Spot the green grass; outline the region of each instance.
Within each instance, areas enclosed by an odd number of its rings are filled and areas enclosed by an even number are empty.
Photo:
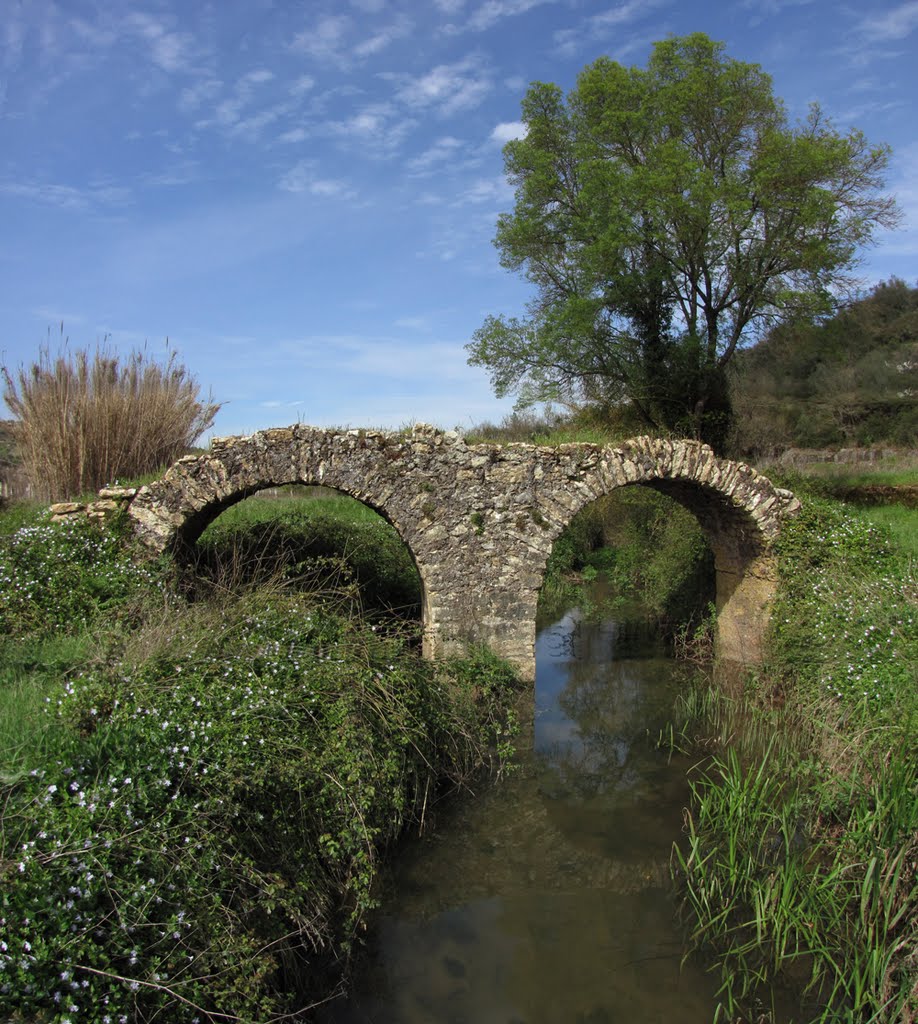
[[[887,505],[861,510],[859,513],[863,518],[887,531],[891,541],[900,551],[914,558],[918,558],[918,509],[908,508],[901,505]]]
[[[785,984],[797,991],[802,1021],[892,1024],[918,1018],[918,690],[918,579],[911,547],[903,549],[872,516],[823,499],[807,498],[800,516],[786,525],[778,544],[780,587],[773,613],[769,663],[738,698],[707,688],[686,699],[672,735],[674,744],[707,753],[692,781],[693,801],[687,818],[686,843],[675,853],[674,870],[685,901],[691,937],[722,978],[718,1013],[725,1019],[759,1014],[759,1002],[772,986]]]
[[[23,527],[34,525],[45,515],[47,506],[37,502],[15,501],[4,507],[0,504],[0,537],[11,535]]]
[[[383,561],[401,542],[382,521],[350,506],[346,522],[328,526],[329,507],[279,509],[281,522],[280,533],[299,559],[290,578],[252,579],[247,566],[226,572],[220,588],[203,586],[190,604],[176,591],[167,564],[136,565],[118,537],[88,523],[51,525],[43,517],[0,538],[0,616],[0,1018],[49,1022],[126,1020],[275,1019],[325,995],[374,901],[379,858],[408,823],[422,828],[438,798],[487,769],[501,770],[511,751],[513,674],[483,651],[461,661],[427,663],[401,635],[354,614],[354,602],[306,588],[310,563],[358,574],[373,551]],[[228,535],[240,551],[248,535],[271,526],[264,507],[251,503],[214,527],[205,544],[217,552]],[[337,539],[353,549],[312,555],[293,544],[318,538],[325,545]]]

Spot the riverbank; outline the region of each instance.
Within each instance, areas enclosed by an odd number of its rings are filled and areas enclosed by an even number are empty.
[[[0,849],[0,1011],[13,1018],[67,1021],[230,1019],[266,1021],[326,998],[375,899],[374,885],[380,852],[407,826],[422,828],[438,798],[487,770],[499,771],[509,751],[513,675],[487,653],[434,666],[418,658],[410,629],[383,613],[395,591],[361,591],[368,549],[380,550],[375,525],[321,524],[311,532],[302,518],[274,530],[274,554],[247,565],[241,524],[203,546],[201,564],[177,578],[166,563],[135,564],[120,537],[84,521],[57,525],[13,511],[0,542],[0,715],[2,810]],[[372,619],[356,613],[367,600],[377,601]]]
[[[685,822],[686,842],[677,848],[673,867],[684,895],[689,932],[699,954],[716,965],[721,980],[718,1020],[771,1020],[767,994],[776,987],[787,987],[801,1003],[800,1021],[911,1022],[918,1019],[918,582],[914,557],[915,512],[902,508],[894,519],[910,542],[897,545],[886,527],[871,521],[874,516],[819,497],[805,497],[802,515],[786,525],[779,542],[780,593],[773,614],[768,663],[750,679],[738,699],[702,686],[684,701],[674,744],[701,757]]]

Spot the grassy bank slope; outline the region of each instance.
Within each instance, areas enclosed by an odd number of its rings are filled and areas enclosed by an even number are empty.
[[[0,539],[0,730],[7,738],[0,769],[0,1017],[37,1021],[270,1020],[324,996],[370,906],[380,851],[410,822],[422,822],[438,796],[488,765],[506,741],[505,713],[513,676],[487,656],[433,666],[421,661],[406,642],[351,614],[353,602],[325,555],[301,558],[294,581],[230,590],[210,584],[191,605],[178,596],[165,564],[137,568],[123,544],[85,523],[52,525],[41,519]]]
[[[800,517],[786,526],[780,541],[781,592],[774,612],[770,663],[737,702],[710,691],[698,691],[685,703],[682,738],[715,752],[702,763],[695,778],[693,805],[686,819],[687,843],[677,853],[676,867],[696,945],[717,964],[723,981],[718,1019],[773,1020],[761,999],[770,985],[788,985],[802,1007],[798,1021],[909,1022],[918,1019],[918,578],[913,555],[865,514],[824,499],[808,498]],[[914,510],[903,510],[897,519],[914,521]]]

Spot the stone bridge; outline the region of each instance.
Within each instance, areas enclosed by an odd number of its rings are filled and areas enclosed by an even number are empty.
[[[423,583],[423,651],[428,658],[462,649],[467,643],[484,642],[515,664],[524,676],[533,677],[536,606],[551,545],[582,507],[620,486],[642,485],[671,496],[696,514],[715,556],[719,659],[748,665],[760,661],[762,638],[776,581],[770,548],[784,518],[800,507],[791,492],[778,489],[749,466],[717,458],[711,449],[698,443],[635,438],[615,447],[580,444],[545,447],[526,444],[466,444],[460,435],[419,424],[407,433],[325,430],[302,425],[260,431],[250,436],[215,438],[207,454],[182,458],[159,480],[130,495],[129,514],[139,537],[153,550],[178,552],[194,543],[206,526],[228,506],[266,487],[297,483],[332,487],[369,505],[393,525],[410,551]]]

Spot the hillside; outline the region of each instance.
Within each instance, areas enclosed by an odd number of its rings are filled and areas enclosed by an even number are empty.
[[[733,398],[737,424],[736,453],[753,457],[776,447],[795,446],[816,448],[884,444],[905,447],[918,446],[918,290],[895,278],[874,287],[871,292],[820,323],[779,327],[736,359]]]

